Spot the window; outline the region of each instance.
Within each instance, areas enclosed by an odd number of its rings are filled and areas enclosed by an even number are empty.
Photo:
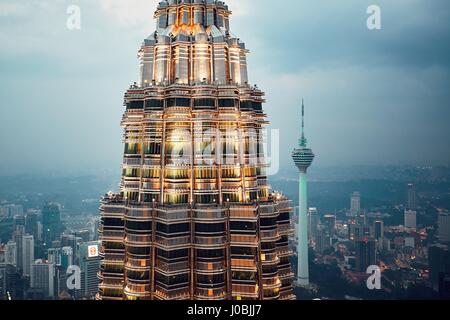
[[[163,109],[164,104],[164,100],[160,99],[150,99],[145,101],[145,108],[148,109]]]
[[[231,231],[235,231],[239,232],[246,231],[250,231],[253,233],[256,229],[256,225],[254,222],[238,221],[230,221],[230,227]]]
[[[167,107],[190,107],[190,99],[184,98],[170,98],[166,100],[167,104]]]
[[[141,144],[137,143],[125,143],[124,153],[127,154],[136,155],[141,154],[142,146]]]
[[[123,170],[123,176],[125,177],[132,178],[136,178],[140,177],[140,169],[136,168],[127,168]]]
[[[144,101],[130,101],[126,103],[127,110],[134,109],[143,109],[144,107]]]
[[[225,232],[225,224],[223,223],[214,223],[210,224],[202,223],[198,223],[196,224],[195,225],[195,232],[198,233],[221,233]]]
[[[175,234],[189,232],[190,228],[190,224],[188,223],[170,224],[166,224],[158,222],[157,225],[157,233],[170,234]]]
[[[232,202],[237,203],[242,201],[241,198],[241,193],[237,192],[235,193],[223,193],[223,201],[224,203],[228,202]]]
[[[211,108],[215,108],[215,99],[199,98],[201,99],[194,99],[194,107],[200,108],[202,107]]]
[[[211,204],[218,203],[218,196],[216,195],[207,194],[205,195],[195,195],[195,202],[201,204]]]
[[[158,168],[154,168],[150,169],[144,169],[143,172],[143,178],[159,178],[160,176],[160,169]]]
[[[198,259],[199,258],[205,258],[209,259],[216,258],[221,258],[225,256],[225,249],[214,249],[210,250],[202,249],[197,249],[196,251]]]
[[[165,203],[170,205],[183,204],[187,204],[189,199],[189,195],[187,194],[166,193],[165,193],[165,198],[164,196]]]
[[[235,108],[236,106],[236,100],[232,99],[220,99],[219,98],[218,103],[219,108]]]
[[[213,168],[209,167],[211,168],[199,168],[195,169],[195,178],[198,179],[216,179],[217,177],[217,170]]]
[[[149,155],[157,155],[161,154],[161,143],[153,142],[148,142],[144,143],[144,154]]]
[[[144,221],[145,222],[129,221],[125,221],[125,228],[129,230],[138,231],[151,231],[152,229],[152,222]]]

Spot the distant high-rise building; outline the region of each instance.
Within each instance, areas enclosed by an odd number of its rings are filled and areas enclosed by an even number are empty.
[[[82,239],[82,242],[89,242],[91,239],[91,235],[89,230],[81,230],[73,233],[74,236]]]
[[[376,220],[374,223],[374,235],[375,239],[379,240],[383,238],[384,236],[384,222],[380,220]]]
[[[450,213],[447,212],[443,212],[438,215],[438,238],[440,242],[445,243],[450,243]]]
[[[449,247],[446,245],[440,244],[436,244],[429,247],[428,252],[428,262],[430,270],[429,278],[434,290],[437,291],[439,290],[439,283],[440,277],[444,274],[450,273],[450,254]]]
[[[81,283],[84,296],[93,298],[98,292],[99,286],[99,282],[98,273],[100,270],[100,259],[99,251],[101,243],[97,241],[94,241],[81,244],[80,249],[80,265],[82,273],[82,278]]]
[[[61,248],[49,248],[47,251],[47,261],[56,265],[59,265],[61,260]]]
[[[17,246],[16,242],[12,241],[10,241],[6,244],[5,249],[5,263],[17,267]]]
[[[14,225],[14,230],[16,230],[20,227],[21,227],[25,228],[25,216],[23,215],[15,215],[13,219]]]
[[[59,239],[62,229],[60,212],[59,205],[52,203],[47,203],[42,210],[43,237],[44,246],[51,247],[53,241]]]
[[[323,223],[327,230],[327,231],[331,238],[332,237],[335,235],[336,223],[336,216],[334,215],[325,215],[323,218]]]
[[[16,265],[18,273],[23,271],[23,238],[25,234],[25,228],[24,226],[20,226],[14,231],[13,236],[13,240],[16,244],[16,259],[17,265]]]
[[[311,165],[315,157],[314,153],[307,146],[307,140],[304,133],[304,118],[305,112],[303,100],[302,102],[302,118],[301,137],[299,140],[298,148],[294,149],[292,156],[295,163],[299,171],[299,221],[297,253],[298,257],[297,284],[301,286],[309,285],[309,266],[308,249],[307,210],[308,209],[307,202],[308,198],[307,187],[307,170]]]
[[[23,263],[22,262],[23,274],[25,276],[30,276],[31,272],[31,266],[33,263],[35,259],[34,250],[34,237],[31,235],[25,235],[24,237],[23,235],[22,246],[22,251],[23,251],[22,255]]]
[[[356,271],[361,272],[366,272],[367,268],[372,265],[375,265],[377,261],[376,254],[376,241],[372,238],[364,237],[356,240]]]
[[[55,272],[55,265],[49,262],[45,262],[41,260],[36,260],[31,267],[31,278],[30,287],[36,290],[40,290],[44,298],[54,298],[55,294],[54,290]]]
[[[74,264],[73,253],[73,248],[69,246],[65,247],[62,247],[61,250],[61,256],[60,263],[63,268],[67,269],[69,266]]]
[[[450,298],[450,273],[442,273],[441,275],[440,273],[439,284],[439,295],[441,300],[449,300]]]
[[[412,210],[406,210],[404,213],[404,226],[409,229],[416,230],[417,226],[417,212]]]
[[[354,241],[358,240],[359,238],[366,237],[370,237],[371,235],[371,230],[370,226],[362,225],[353,221],[349,223],[348,228],[349,240]]]
[[[73,264],[78,265],[79,265],[79,247],[83,241],[82,240],[82,239],[73,235],[65,235],[65,234],[61,236],[61,246],[64,247],[71,247],[72,249],[72,256]]]
[[[7,289],[6,272],[7,264],[5,263],[0,263],[0,300],[6,300],[7,298]]]
[[[322,254],[327,250],[331,248],[331,240],[330,236],[326,227],[322,225],[321,224],[318,228],[316,237],[315,238],[315,246],[314,248],[317,253]]]
[[[412,210],[416,210],[417,206],[416,201],[416,189],[415,184],[411,183],[407,185],[407,209]]]
[[[39,236],[38,231],[38,213],[35,211],[28,211],[25,217],[25,230],[27,234],[33,235],[33,236],[36,242],[37,241]]]
[[[317,234],[317,232],[320,221],[317,208],[309,208],[308,213],[308,235],[310,239],[314,238]]]
[[[361,197],[359,192],[353,192],[351,196],[350,212],[351,216],[356,216],[360,213],[361,207]]]
[[[405,237],[405,242],[404,246],[406,247],[413,248],[415,247],[415,238],[413,237]]]
[[[160,1],[156,10],[157,30],[144,40],[139,52],[140,63],[140,80],[129,88],[125,95],[125,111],[122,123],[124,130],[124,151],[122,176],[119,194],[106,194],[101,207],[102,223],[100,231],[102,262],[99,299],[179,300],[294,299],[290,258],[289,237],[292,233],[290,216],[292,209],[289,201],[279,194],[271,192],[266,173],[267,162],[264,155],[266,116],[263,111],[264,93],[248,82],[246,57],[248,52],[243,42],[229,32],[229,20],[231,12],[223,1],[171,1]],[[305,206],[304,235],[307,243]]]

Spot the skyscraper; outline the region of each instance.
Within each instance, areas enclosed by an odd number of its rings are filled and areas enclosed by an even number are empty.
[[[445,243],[450,243],[450,213],[446,212],[440,212],[438,216],[438,237],[440,242]]]
[[[317,234],[317,232],[320,221],[318,213],[317,208],[309,208],[308,213],[308,234],[310,238],[310,240],[316,236]]]
[[[292,155],[294,162],[299,170],[299,202],[298,243],[297,248],[298,260],[297,285],[304,286],[309,285],[308,247],[307,230],[307,170],[311,165],[315,157],[311,149],[307,148],[307,139],[305,138],[304,127],[304,117],[305,113],[304,104],[302,101],[302,124],[301,137],[299,141],[299,147],[294,150]]]
[[[377,261],[376,254],[376,243],[374,239],[368,237],[364,237],[356,240],[356,271],[361,272],[366,272],[367,268],[372,265],[375,265]]]
[[[416,188],[414,184],[413,183],[409,183],[407,187],[407,209],[411,210],[415,210],[417,206],[416,203]]]
[[[51,247],[53,241],[59,238],[62,230],[61,223],[60,210],[58,205],[53,203],[47,203],[43,208],[42,213],[43,235],[43,242],[46,247]]]
[[[384,222],[381,220],[376,220],[374,223],[374,235],[375,239],[379,240],[383,238],[384,236]]]
[[[55,267],[54,263],[48,262],[41,260],[36,260],[31,267],[31,277],[30,286],[32,289],[39,290],[43,298],[53,298],[55,295],[54,277],[55,275]]]
[[[437,291],[439,288],[439,281],[441,276],[446,274],[450,274],[450,253],[448,245],[439,244],[435,244],[429,247],[428,256],[428,262],[430,269],[430,276],[429,276],[433,289]]]
[[[82,274],[81,284],[82,288],[83,295],[86,297],[94,297],[98,293],[99,285],[99,281],[98,274],[100,263],[99,249],[100,243],[96,241],[91,242],[87,242],[80,245],[80,266]]]
[[[31,265],[33,264],[35,256],[34,255],[34,237],[31,235],[25,235],[24,237],[23,235],[22,246],[22,251],[23,251],[22,255],[23,263],[22,262],[23,274],[25,276],[30,276],[31,274]]]
[[[16,242],[12,241],[10,241],[6,244],[5,251],[5,263],[16,267],[17,265],[17,246]]]
[[[350,212],[351,216],[357,216],[360,212],[361,208],[361,204],[360,193],[358,192],[353,192],[351,196],[351,205]]]
[[[406,210],[404,213],[404,226],[409,229],[416,230],[417,226],[417,212],[412,210]]]
[[[27,233],[34,236],[34,239],[37,240],[38,238],[38,213],[35,211],[28,211],[25,217],[25,229],[26,233]]]
[[[14,231],[13,236],[13,242],[15,242],[16,246],[16,261],[17,265],[16,266],[18,271],[21,272],[23,271],[23,238],[25,234],[25,230],[24,226],[20,226]]]
[[[155,14],[157,30],[144,40],[140,50],[140,81],[129,88],[125,95],[126,110],[122,122],[124,129],[124,155],[120,194],[106,194],[101,207],[102,223],[100,230],[102,264],[98,299],[151,299],[168,300],[177,299],[212,300],[235,299],[293,299],[292,272],[289,259],[293,251],[289,249],[288,238],[292,233],[290,219],[291,207],[287,199],[270,191],[267,180],[263,129],[267,122],[262,109],[264,93],[256,87],[248,84],[246,56],[248,52],[243,42],[231,35],[229,20],[231,13],[224,2],[209,0],[179,1],[160,1]]]
[[[330,237],[333,237],[335,235],[336,223],[336,216],[334,215],[325,215],[323,218],[323,223],[326,228],[328,233]]]
[[[0,263],[0,300],[4,300],[6,299],[7,289],[6,272],[7,264],[5,263]]]

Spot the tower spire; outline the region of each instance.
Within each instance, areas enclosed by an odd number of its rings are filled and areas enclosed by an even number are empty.
[[[307,140],[305,137],[305,125],[304,121],[305,117],[305,112],[304,99],[302,99],[302,123],[301,134],[301,138],[299,141],[299,146],[303,148],[305,148],[307,145]]]

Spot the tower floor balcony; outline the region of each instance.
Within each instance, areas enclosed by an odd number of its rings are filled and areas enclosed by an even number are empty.
[[[149,270],[151,267],[151,259],[139,259],[133,258],[128,255],[127,259],[126,260],[125,267],[128,269],[137,270],[141,271],[142,270]]]
[[[106,230],[102,228],[100,228],[99,231],[99,237],[101,241],[116,242],[123,242],[124,237],[125,233],[123,230]]]
[[[215,237],[207,236],[195,236],[195,243],[196,247],[204,247],[208,248],[217,247],[224,247],[227,242],[227,238],[224,234],[223,236],[213,236]]]
[[[243,298],[254,299],[258,299],[259,297],[259,286],[256,284],[234,284],[233,282],[232,287],[233,297],[238,298],[238,297]]]
[[[130,300],[139,299],[144,300],[152,298],[151,297],[151,286],[148,284],[135,284],[128,282],[124,289],[124,293],[127,297],[127,299],[132,299]]]
[[[277,247],[277,253],[278,257],[282,258],[287,257],[293,256],[294,254],[293,250],[291,250],[289,246],[284,246],[282,247]]]
[[[165,274],[171,274],[184,273],[188,272],[190,268],[189,263],[188,261],[176,262],[168,262],[158,259],[156,262],[155,268]]]
[[[272,230],[261,230],[260,232],[261,240],[266,242],[269,241],[277,241],[281,239],[281,237],[278,231],[278,229],[274,229]]]
[[[195,299],[198,300],[208,300],[212,301],[217,300],[225,300],[227,297],[227,291],[225,286],[224,286],[220,288],[210,289],[196,288],[195,291]]]
[[[190,290],[188,285],[187,284],[185,288],[171,289],[173,290],[166,289],[158,285],[156,285],[155,292],[155,298],[161,300],[189,300],[190,298]]]
[[[125,238],[124,243],[128,246],[132,246],[141,247],[150,246],[152,243],[152,236],[150,235],[143,235],[127,234]]]
[[[197,260],[195,264],[195,268],[197,272],[202,273],[221,273],[225,271],[226,271],[226,265],[225,261],[212,262],[208,262],[200,261]]]
[[[157,235],[156,238],[156,245],[164,249],[186,248],[187,248],[191,246],[191,237],[189,236],[183,236],[175,238],[167,238]]]
[[[262,281],[264,289],[278,289],[282,287],[282,284],[278,276],[274,276],[276,277],[269,277],[265,278],[265,276]]]
[[[253,259],[236,259],[232,258],[231,261],[231,267],[233,271],[249,271],[256,272],[258,271],[256,263],[257,262]]]
[[[226,219],[226,210],[225,208],[215,207],[206,207],[202,208],[196,208],[193,215],[195,220],[212,221],[222,220]]]
[[[187,207],[177,208],[175,207],[171,209],[169,208],[160,208],[156,209],[156,217],[157,219],[165,222],[174,221],[185,221],[190,219],[190,213]]]
[[[255,235],[240,235],[232,234],[231,237],[231,244],[237,246],[242,245],[240,246],[258,247],[259,240],[257,236]]]

